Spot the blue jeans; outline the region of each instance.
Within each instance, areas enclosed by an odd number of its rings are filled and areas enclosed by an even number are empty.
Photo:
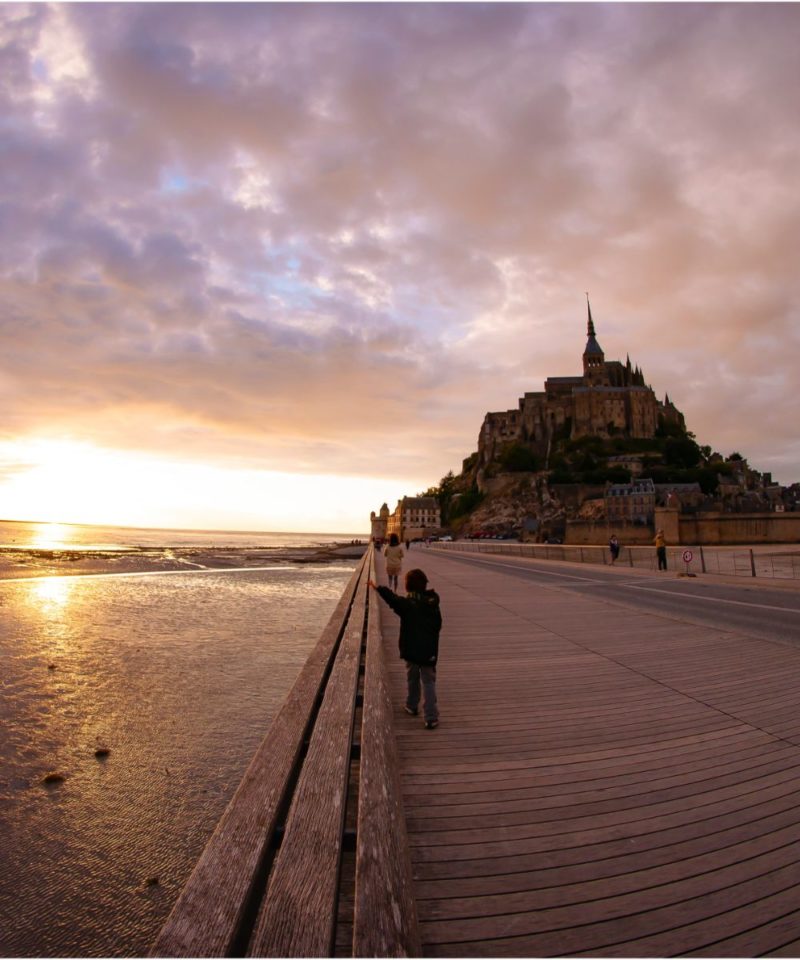
[[[421,691],[423,699],[423,711],[425,721],[431,721],[438,720],[438,711],[435,686],[436,676],[436,667],[420,665],[406,661],[407,681],[407,706],[414,711],[419,707]]]

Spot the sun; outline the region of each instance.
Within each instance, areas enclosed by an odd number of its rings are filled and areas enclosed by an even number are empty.
[[[54,524],[84,524],[131,527],[348,533],[365,529],[370,508],[388,498],[396,481],[387,478],[286,472],[252,469],[155,456],[135,450],[103,448],[68,438],[39,438],[0,442],[0,517]],[[42,548],[59,549],[69,532],[54,526],[43,532]]]
[[[15,469],[2,485],[2,499],[7,508],[3,511],[7,516],[11,505],[16,517],[54,524],[42,532],[43,542],[39,546],[57,547],[65,532],[57,526],[61,522],[91,523],[104,521],[100,518],[115,512],[122,497],[133,494],[133,488],[126,475],[125,457],[112,451],[104,451],[87,443],[70,440],[57,440],[36,438],[5,445],[5,449],[0,450],[0,461],[15,463]]]

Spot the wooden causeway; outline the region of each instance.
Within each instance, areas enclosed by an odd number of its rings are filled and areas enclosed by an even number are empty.
[[[800,650],[631,610],[531,583],[415,546],[404,565],[422,567],[441,596],[444,622],[437,684],[442,724],[433,732],[402,712],[405,676],[396,648],[398,618],[382,604],[381,619],[393,698],[400,786],[406,815],[422,949],[424,956],[737,956],[800,955]]]

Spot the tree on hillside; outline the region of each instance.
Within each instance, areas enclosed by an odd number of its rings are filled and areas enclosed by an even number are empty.
[[[441,512],[442,524],[446,523],[448,519],[449,509],[452,499],[456,491],[456,478],[451,469],[440,481],[438,486],[433,486],[424,491],[417,494],[420,497],[435,497],[439,504]]]
[[[462,494],[456,494],[449,505],[448,512],[448,520],[470,513],[483,501],[484,495],[478,489],[477,485],[473,484],[469,490]]]
[[[670,466],[676,466],[685,468],[696,467],[700,462],[702,457],[700,447],[691,436],[687,435],[683,437],[669,437],[665,440],[663,453],[665,463]]]

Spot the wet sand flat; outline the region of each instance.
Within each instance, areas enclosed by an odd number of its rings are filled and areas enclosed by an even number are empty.
[[[331,544],[313,547],[236,548],[181,547],[135,548],[114,550],[26,549],[0,548],[0,580],[87,574],[124,574],[142,572],[177,571],[254,568],[275,564],[281,565],[330,563],[345,559],[355,559],[362,555],[366,547],[359,544]]]

